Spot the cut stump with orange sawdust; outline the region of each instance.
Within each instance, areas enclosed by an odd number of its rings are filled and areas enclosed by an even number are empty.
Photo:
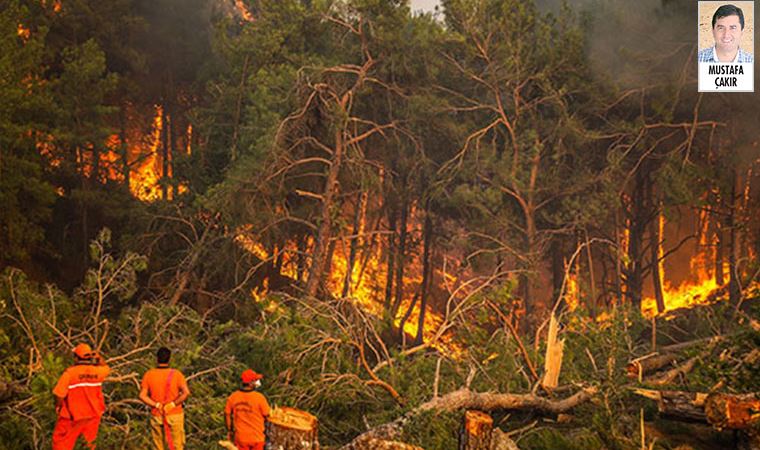
[[[493,420],[489,414],[476,410],[467,410],[464,415],[462,430],[459,437],[459,450],[490,450],[491,446],[493,426]]]
[[[318,433],[318,421],[316,417],[304,411],[288,407],[277,407],[272,410],[266,424],[267,450],[288,450],[292,449],[307,450],[319,450]]]

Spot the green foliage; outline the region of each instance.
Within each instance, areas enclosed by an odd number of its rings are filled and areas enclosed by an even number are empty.
[[[442,412],[428,411],[413,417],[407,424],[402,435],[402,441],[413,445],[417,445],[427,450],[443,450],[456,448],[458,444],[458,432],[461,427],[462,416],[461,412]]]
[[[0,208],[0,267],[11,264],[15,265],[28,263],[30,256],[41,253],[44,246],[44,227],[50,219],[50,207],[54,199],[53,186],[43,177],[44,163],[35,145],[34,137],[43,126],[42,122],[53,107],[47,86],[41,80],[45,29],[36,30],[25,37],[17,31],[23,26],[29,31],[33,18],[29,10],[16,1],[6,2],[0,12]]]

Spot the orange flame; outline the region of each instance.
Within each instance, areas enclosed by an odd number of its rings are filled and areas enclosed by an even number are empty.
[[[23,39],[25,41],[27,41],[30,37],[30,29],[24,26],[23,24],[19,23],[17,27],[17,35]]]
[[[253,15],[250,11],[245,4],[243,0],[235,0],[235,6],[243,20],[249,22],[253,22],[255,19]]]
[[[578,282],[578,267],[577,264],[567,272],[567,276],[564,300],[569,310],[574,311],[578,307],[580,296]],[[567,267],[567,260],[565,263]]]
[[[698,247],[699,253],[689,261],[691,277],[678,285],[674,285],[666,279],[666,274],[663,263],[663,249],[659,247],[658,252],[660,260],[660,273],[663,280],[663,296],[665,307],[663,315],[676,309],[689,308],[714,301],[722,286],[718,283],[717,276],[714,272],[714,266],[710,261],[714,261],[717,244],[717,237],[713,235],[712,240],[708,235],[708,215],[704,211],[699,214],[699,232]],[[641,309],[643,315],[649,318],[657,315],[656,299],[652,297],[645,297],[642,302]],[[664,221],[660,215],[660,236],[664,236]],[[727,263],[723,263],[723,272],[728,270]]]

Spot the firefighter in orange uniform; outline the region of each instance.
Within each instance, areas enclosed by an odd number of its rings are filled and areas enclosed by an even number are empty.
[[[64,371],[53,390],[55,398],[55,406],[58,417],[53,433],[52,450],[68,450],[73,449],[80,434],[83,435],[88,449],[95,449],[98,430],[101,418],[105,410],[105,405],[102,389],[102,383],[110,372],[110,368],[105,363],[104,359],[98,354],[86,343],[80,343],[73,350],[76,361],[75,365],[71,366]]]
[[[185,377],[180,371],[169,367],[171,352],[167,347],[161,347],[157,352],[157,367],[149,370],[144,374],[141,385],[140,400],[151,408],[151,434],[154,450],[164,450],[163,442],[165,437],[169,450],[183,450],[185,443],[184,416],[182,405],[190,393]]]
[[[265,439],[264,430],[265,420],[270,412],[270,407],[264,395],[256,391],[256,388],[261,386],[262,375],[248,368],[241,375],[242,385],[241,389],[233,393],[228,397],[225,408],[225,420],[228,431],[228,438],[233,441],[239,450],[265,450]]]

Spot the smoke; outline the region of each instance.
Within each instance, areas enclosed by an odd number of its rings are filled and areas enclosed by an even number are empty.
[[[593,68],[600,77],[609,79],[622,88],[635,88],[662,81],[682,78],[685,65],[690,63],[690,59],[695,60],[697,27],[696,22],[696,2],[685,0],[641,0],[634,2],[623,0],[581,0],[570,5],[579,16],[586,34],[588,54]],[[696,83],[696,64],[687,73],[689,83]],[[557,3],[553,0],[543,0],[544,3]]]

